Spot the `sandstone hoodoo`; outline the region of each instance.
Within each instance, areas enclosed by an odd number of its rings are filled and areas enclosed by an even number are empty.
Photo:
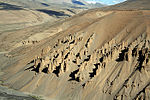
[[[150,5],[149,0],[145,0],[141,1],[137,0],[128,0],[126,2],[112,6],[100,9],[94,9],[85,11],[72,17],[60,22],[55,24],[48,28],[43,32],[51,34],[46,37],[42,37],[38,42],[26,44],[17,43],[21,45],[19,45],[7,54],[8,56],[4,55],[5,62],[3,62],[1,71],[4,73],[0,75],[0,80],[4,82],[1,84],[20,91],[27,92],[35,94],[44,96],[50,100],[119,100],[150,100],[150,13],[149,9],[147,5]],[[137,9],[128,8],[129,4],[134,2],[133,8]],[[143,8],[138,8],[138,5],[142,5]],[[29,38],[24,40],[25,41],[29,40]]]

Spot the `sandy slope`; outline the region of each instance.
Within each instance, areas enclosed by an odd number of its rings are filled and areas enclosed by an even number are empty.
[[[5,62],[2,66],[2,70],[4,74],[0,76],[0,78],[4,85],[17,90],[22,91],[28,92],[45,96],[55,100],[113,100],[130,100],[134,99],[138,100],[140,99],[149,100],[150,98],[150,29],[150,10],[114,10],[104,11],[97,9],[86,11],[56,24],[46,29],[42,34],[46,33],[46,36],[49,32],[49,37],[42,37],[40,34],[40,41],[30,41],[28,40],[20,43],[19,46],[7,54],[5,54]],[[30,37],[29,39],[34,38],[36,37]]]
[[[26,95],[20,92],[18,92],[14,90],[9,89],[5,87],[0,86],[0,100],[38,100],[38,96],[37,98],[34,98],[26,94]]]
[[[3,19],[0,22],[0,32],[8,31],[10,30],[23,28],[31,26],[40,24],[50,21],[56,21],[56,19],[44,13],[30,10],[22,10],[18,11],[14,10],[6,11],[8,10],[0,10],[1,16],[0,14],[0,19]]]

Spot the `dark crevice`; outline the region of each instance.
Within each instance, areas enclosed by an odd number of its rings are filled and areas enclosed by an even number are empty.
[[[64,59],[67,59],[70,53],[69,51],[65,56]]]
[[[132,51],[132,56],[135,57],[137,56],[137,48],[134,48]]]
[[[71,47],[69,46],[67,47],[65,48],[68,49]]]
[[[74,44],[75,42],[75,40],[73,40],[73,41],[68,44]]]
[[[89,38],[86,43],[85,46],[87,49],[88,45],[88,44],[90,40],[90,38]]]
[[[146,65],[149,61],[149,59],[146,59]]]
[[[86,55],[86,52],[88,51],[84,51],[84,55]]]
[[[91,55],[88,55],[86,59],[83,60],[87,62],[90,60]]]
[[[106,57],[108,57],[110,54],[111,53],[106,53]]]
[[[87,48],[91,38],[93,35],[93,33],[88,39],[85,45],[86,49]]]
[[[138,70],[141,71],[141,69],[144,67],[142,66],[145,59],[145,54],[142,54],[142,50],[140,50],[139,53],[139,58],[138,59],[139,63]]]
[[[61,67],[61,63],[60,65],[56,67],[57,68],[53,71],[54,75],[55,73],[58,78],[59,76],[60,71]]]
[[[69,40],[66,40],[63,42],[64,44],[69,42]]]
[[[102,57],[98,60],[102,63],[103,62],[103,58],[105,57]]]
[[[96,72],[100,64],[101,63],[94,64],[95,68],[94,68],[92,73],[88,73],[90,74],[90,78],[93,78],[96,74]]]
[[[55,60],[55,58],[53,58],[53,63]]]
[[[48,72],[48,67],[47,67],[43,69],[42,72],[47,74]]]
[[[64,61],[64,72],[66,72],[66,63]]]
[[[75,80],[78,82],[80,82],[80,80],[78,76]]]
[[[77,64],[77,63],[76,59],[72,61],[73,63]]]
[[[115,60],[118,62],[123,61],[125,61],[123,60],[128,61],[128,48],[125,48],[124,51],[123,49],[119,55],[119,58]]]
[[[72,80],[79,82],[80,82],[79,77],[76,78],[75,76],[79,71],[79,69],[76,70],[72,72],[70,72],[72,73],[68,76],[72,78],[67,81],[74,81]]]
[[[59,54],[57,54],[53,56],[55,57],[53,58],[57,58],[59,55]]]
[[[77,52],[76,57],[80,57],[80,53],[78,53]]]
[[[83,89],[84,88],[86,84],[85,82],[84,84],[82,84]]]
[[[29,64],[34,63],[34,60],[33,60],[28,63]]]
[[[55,44],[55,47],[59,46],[57,45],[59,44]]]
[[[32,70],[33,71],[37,72],[38,74],[39,72],[39,70],[41,63],[38,63],[37,67]]]
[[[25,69],[24,71],[32,69],[34,69],[34,65],[30,67]]]

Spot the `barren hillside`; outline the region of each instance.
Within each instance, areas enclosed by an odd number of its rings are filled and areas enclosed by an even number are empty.
[[[102,10],[149,10],[150,8],[149,3],[150,5],[150,1],[148,0],[128,0],[122,3],[107,7],[102,8]]]
[[[84,5],[82,6],[81,7],[76,5],[70,4],[65,1],[63,1],[67,3],[63,4],[55,2],[51,3],[49,0],[49,2],[36,0],[22,0],[24,1],[16,0],[0,0],[0,14],[1,12],[0,19],[1,19],[0,24],[0,32],[11,31],[13,30],[25,28],[31,26],[39,25],[47,22],[52,23],[59,21],[72,16],[84,10],[87,10],[88,8],[88,7]]]
[[[141,1],[137,0],[131,0],[124,3],[109,7],[110,9],[102,8],[106,10],[96,9],[85,11],[79,14],[60,22],[58,22],[53,25],[46,24],[45,26],[41,26],[29,28],[27,37],[19,36],[24,40],[16,41],[12,41],[16,38],[11,39],[11,36],[5,36],[5,38],[1,39],[1,50],[5,51],[6,43],[9,47],[9,52],[1,52],[1,58],[0,62],[1,66],[0,80],[2,81],[2,85],[12,88],[19,91],[31,93],[44,96],[49,100],[119,100],[150,100],[150,13],[148,5],[150,5],[149,0],[145,0]],[[38,34],[34,34],[35,32],[31,35],[32,31],[36,31],[36,29],[41,29],[41,30]],[[28,31],[22,30],[18,30],[15,34],[22,32],[26,33]],[[134,5],[131,8],[127,8],[132,4]],[[6,33],[11,35],[11,32]],[[137,8],[141,6],[144,8]],[[10,39],[11,41],[6,41]],[[43,30],[41,28],[44,27]]]

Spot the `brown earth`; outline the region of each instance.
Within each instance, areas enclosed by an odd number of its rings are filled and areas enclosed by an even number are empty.
[[[12,42],[7,41],[7,39],[12,37],[7,34],[1,43],[6,43],[2,48],[5,51],[6,44],[8,43],[10,52],[9,53],[5,52],[0,62],[1,66],[2,73],[0,77],[2,84],[11,88],[21,91],[46,96],[48,99],[61,100],[130,100],[134,99],[139,100],[150,100],[150,27],[150,12],[147,5],[150,4],[149,0],[144,0],[140,2],[135,0],[131,1],[126,1],[129,3],[124,6],[128,7],[133,1],[136,4],[134,6],[136,9],[127,9],[129,10],[119,8],[119,10],[114,10],[112,5],[111,10],[104,10],[96,9],[85,11],[79,14],[65,20],[57,23],[53,25],[48,24],[44,24],[43,26],[32,27],[28,28],[29,33],[25,29],[16,31],[16,32],[20,33],[24,32],[25,34],[28,33],[27,37],[19,41],[13,42],[13,40],[18,38],[12,39]],[[143,2],[147,2],[144,9],[137,9],[137,5],[143,5]],[[30,32],[39,30],[40,28],[41,30],[38,34],[34,34],[30,35],[29,36]],[[6,33],[11,35],[11,32]],[[40,27],[44,27],[42,30]],[[20,36],[22,39],[23,35]]]

